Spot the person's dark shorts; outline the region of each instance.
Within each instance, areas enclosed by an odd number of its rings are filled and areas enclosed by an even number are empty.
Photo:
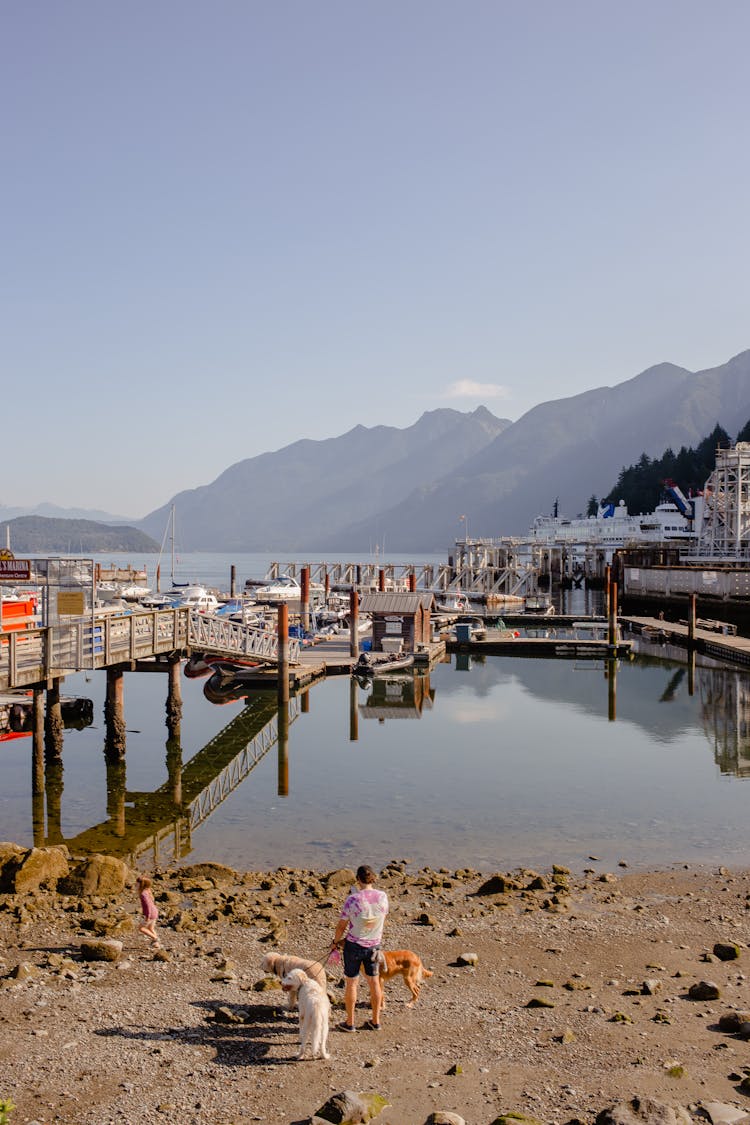
[[[353,941],[345,940],[343,948],[344,976],[350,978],[358,977],[360,966],[364,966],[365,975],[370,977],[379,976],[379,964],[380,946],[372,947],[364,947]]]

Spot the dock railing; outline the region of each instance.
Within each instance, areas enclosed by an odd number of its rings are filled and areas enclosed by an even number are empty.
[[[28,687],[83,670],[95,670],[175,652],[187,653],[192,648],[221,655],[272,663],[278,661],[278,639],[275,632],[255,629],[200,613],[185,606],[172,609],[147,611],[128,614],[105,614],[71,620],[68,624],[0,634],[0,690]],[[289,639],[289,662],[299,662],[299,641]]]

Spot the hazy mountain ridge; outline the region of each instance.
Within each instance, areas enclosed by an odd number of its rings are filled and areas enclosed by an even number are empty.
[[[140,553],[152,553],[159,550],[159,544],[138,529],[124,525],[109,526],[95,521],[80,519],[60,519],[37,516],[23,516],[0,523],[0,541],[4,546],[8,530],[12,551],[17,555],[56,552],[63,555],[83,555],[106,552],[119,552],[136,551]]]
[[[536,514],[549,513],[558,498],[562,514],[575,515],[585,510],[589,495],[609,489],[623,466],[636,461],[642,452],[659,456],[665,447],[696,444],[719,423],[735,435],[746,420],[750,402],[750,350],[717,367],[696,374],[670,364],[660,364],[613,388],[601,387],[567,399],[548,402],[532,409],[454,473],[437,481],[429,490],[418,489],[379,518],[389,543],[401,551],[445,549],[457,536],[457,514],[466,514],[470,537],[524,534]],[[354,550],[364,542],[368,525],[363,521],[351,527],[341,549]]]
[[[512,422],[495,418],[485,407],[470,413],[442,409],[427,413],[405,430],[382,426],[367,428],[361,425],[336,438],[319,441],[300,440],[284,449],[235,463],[209,485],[181,494],[138,524],[154,536],[162,534],[172,503],[176,506],[181,548],[185,550],[208,549],[233,550],[303,549],[330,542],[354,519],[360,520],[365,512],[374,520],[379,511],[390,506],[392,496],[403,491],[404,482],[429,481],[458,466]]]
[[[320,441],[305,439],[232,465],[211,483],[182,493],[134,524],[161,543],[173,504],[177,514],[177,540],[182,550],[309,552],[370,552],[376,542],[395,552],[445,552],[466,532],[472,538],[525,534],[535,515],[550,512],[557,499],[561,513],[571,517],[585,510],[589,496],[607,494],[623,468],[636,462],[642,453],[658,458],[666,448],[696,445],[719,424],[734,436],[750,417],[750,350],[719,366],[694,373],[670,363],[660,363],[619,384],[539,404],[514,423],[494,416],[484,407],[465,413],[447,408],[426,412],[409,428],[357,426],[340,436]]]

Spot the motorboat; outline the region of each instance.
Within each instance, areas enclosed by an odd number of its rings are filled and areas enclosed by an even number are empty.
[[[215,613],[221,604],[214,594],[203,585],[176,586],[162,594],[150,594],[140,602],[144,608],[156,609],[189,608],[201,613]]]
[[[134,584],[131,584],[120,587],[119,596],[126,601],[140,601],[151,593],[151,588],[144,585]]]
[[[284,575],[267,584],[252,588],[258,602],[279,602],[295,600],[301,600],[301,586],[297,579],[290,575]]]
[[[470,607],[468,596],[459,590],[448,590],[439,600],[436,597],[435,608],[435,613],[442,614],[463,613],[468,611]]]
[[[366,679],[376,676],[390,674],[395,671],[410,668],[414,663],[414,653],[376,653],[365,651],[360,653],[359,657],[352,670],[352,674],[359,678]]]

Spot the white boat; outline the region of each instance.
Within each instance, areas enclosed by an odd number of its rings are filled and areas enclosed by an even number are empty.
[[[297,579],[290,575],[284,575],[265,585],[257,587],[250,587],[255,594],[256,600],[260,602],[277,602],[293,600],[301,600],[301,587]]]
[[[120,587],[119,596],[126,601],[140,601],[151,593],[151,588],[145,585],[131,584]]]
[[[215,613],[221,604],[214,594],[209,591],[204,585],[189,585],[184,587],[176,587],[167,593],[172,601],[172,605],[176,607],[187,607],[202,613]]]
[[[443,595],[436,599],[435,606],[435,611],[440,614],[461,613],[468,611],[470,607],[468,598],[464,593],[459,590],[448,590]]]

